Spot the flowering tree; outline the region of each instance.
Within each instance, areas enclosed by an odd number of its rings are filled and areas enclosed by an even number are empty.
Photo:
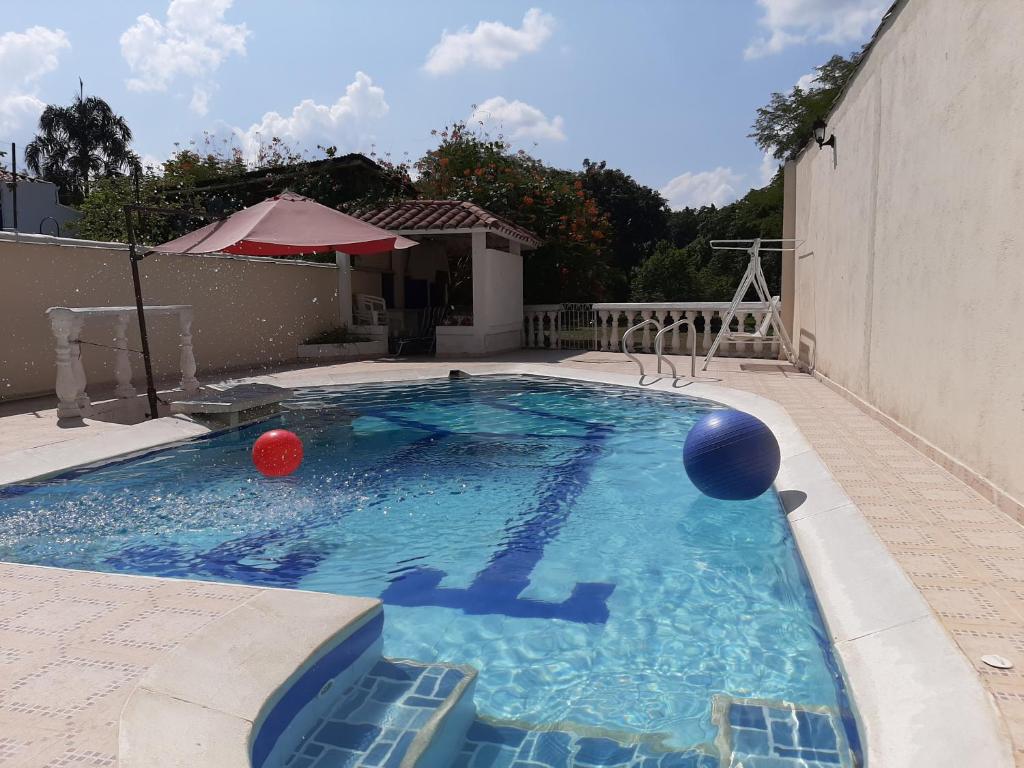
[[[610,231],[608,219],[586,188],[580,173],[551,168],[522,150],[516,151],[502,138],[471,130],[462,121],[433,133],[440,142],[413,165],[419,176],[414,185],[421,197],[429,199],[449,199],[473,202],[536,233],[543,243],[541,247],[527,255],[524,261],[524,289],[526,302],[550,302],[601,299],[611,279],[607,244]]]

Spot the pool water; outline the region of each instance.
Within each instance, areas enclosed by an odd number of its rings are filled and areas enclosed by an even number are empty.
[[[822,623],[783,512],[773,490],[750,502],[720,502],[701,496],[686,478],[680,455],[686,432],[712,405],[675,395],[528,377],[476,377],[472,379],[301,390],[289,404],[291,410],[271,420],[126,461],[40,483],[0,489],[0,559],[95,570],[217,580],[378,597],[385,599],[385,653],[392,657],[471,664],[480,670],[475,699],[481,714],[539,725],[563,722],[618,731],[661,734],[680,748],[714,740],[713,694],[839,708],[844,696]],[[291,478],[265,479],[254,470],[249,457],[253,439],[269,427],[288,427],[305,441],[305,462]]]

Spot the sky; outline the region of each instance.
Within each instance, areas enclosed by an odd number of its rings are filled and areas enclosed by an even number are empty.
[[[875,29],[890,0],[550,0],[483,2],[476,0],[292,0],[286,3],[263,0],[5,0],[0,22],[0,147],[17,141],[20,156],[46,103],[70,103],[82,77],[86,93],[102,97],[132,126],[135,150],[150,164],[164,159],[180,145],[210,133],[252,155],[260,141],[276,135],[316,156],[316,145],[335,145],[341,153],[376,151],[398,161],[416,159],[437,142],[430,132],[460,119],[479,124],[557,167],[580,168],[584,159],[604,160],[664,194],[673,208],[731,201],[770,180],[777,167],[748,137],[757,110],[773,93],[811,82],[815,68],[834,54],[858,50]]]

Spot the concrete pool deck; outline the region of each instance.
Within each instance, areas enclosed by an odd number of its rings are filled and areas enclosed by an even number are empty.
[[[872,527],[968,659],[996,701],[1014,741],[1017,765],[1024,765],[1024,691],[1022,631],[1024,627],[1024,529],[884,426],[817,380],[773,361],[723,360],[714,362],[706,380],[773,400],[795,424]],[[134,578],[0,564],[0,765],[115,765],[117,712],[141,675],[184,638],[257,589],[159,580],[143,589]],[[140,429],[105,424],[97,429],[57,430],[53,413],[39,407],[0,418],[0,483],[14,478],[6,473],[55,453],[82,458],[123,436],[140,437]],[[445,375],[454,366],[472,373],[488,370],[491,362],[441,361],[398,362],[380,361],[285,371],[260,378],[289,386],[392,377]],[[554,363],[553,374],[630,374],[636,383],[635,366],[610,353],[555,354],[537,352],[501,358],[501,362]],[[1004,673],[984,666],[979,656],[990,653],[1007,656],[1018,666]],[[27,449],[50,444],[27,455],[4,450],[11,445]],[[891,597],[879,590],[879,606],[885,608]],[[182,438],[192,425],[181,424]]]

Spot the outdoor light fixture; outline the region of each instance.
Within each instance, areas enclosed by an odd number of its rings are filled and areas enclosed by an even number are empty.
[[[824,120],[818,119],[813,126],[813,136],[820,150],[825,146],[829,146],[835,149],[836,145],[836,139],[833,133],[826,141],[825,136],[827,125]]]

